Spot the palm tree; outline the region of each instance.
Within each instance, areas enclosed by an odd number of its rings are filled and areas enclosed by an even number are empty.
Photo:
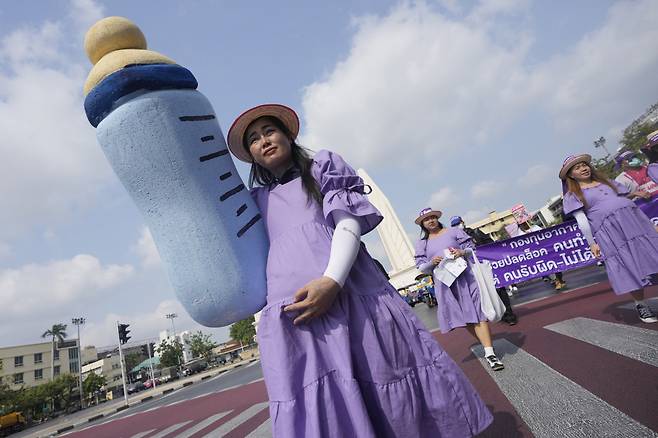
[[[47,330],[42,334],[42,338],[51,337],[51,381],[55,379],[54,370],[54,361],[55,341],[55,337],[60,342],[64,341],[67,335],[66,331],[67,325],[65,324],[54,324],[51,329]]]

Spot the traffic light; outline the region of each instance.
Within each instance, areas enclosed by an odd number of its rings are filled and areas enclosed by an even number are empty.
[[[148,357],[150,356],[148,348],[148,345],[142,345],[141,347],[141,351],[142,355]]]
[[[119,324],[118,327],[119,339],[121,344],[123,344],[127,343],[130,338],[131,337],[127,334],[131,332],[128,330],[129,324]]]

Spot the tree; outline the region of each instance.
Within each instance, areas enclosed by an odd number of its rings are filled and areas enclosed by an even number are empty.
[[[86,398],[90,398],[95,395],[97,396],[99,391],[107,384],[105,376],[100,375],[95,373],[96,372],[91,372],[83,382],[83,391]],[[98,402],[98,398],[96,401]]]
[[[254,315],[235,323],[230,326],[230,334],[231,338],[242,343],[243,344],[247,345],[252,343],[256,334],[255,328],[253,324],[255,322]]]
[[[160,363],[162,367],[177,366],[182,363],[183,353],[183,347],[181,343],[178,339],[164,339],[156,348],[156,350],[160,356]]]
[[[131,353],[125,356],[126,372],[130,373],[134,367],[140,364],[143,360],[143,358],[141,354],[137,353]]]
[[[54,363],[55,341],[56,337],[60,343],[67,337],[66,331],[67,325],[65,324],[54,324],[51,329],[49,329],[40,336],[43,338],[51,337],[51,380],[54,380],[55,377],[54,372]]]
[[[211,359],[212,354],[212,350],[219,345],[213,341],[210,334],[204,334],[200,331],[199,331],[190,336],[190,347],[193,357],[203,357],[207,360]]]

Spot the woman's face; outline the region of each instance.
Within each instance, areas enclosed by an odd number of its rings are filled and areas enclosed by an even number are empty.
[[[278,176],[288,169],[292,160],[291,147],[292,140],[276,125],[270,117],[263,117],[256,120],[249,125],[245,133],[245,137],[246,143],[253,158],[256,163]]]
[[[431,232],[437,231],[439,228],[439,221],[437,217],[435,216],[429,216],[422,221],[422,225],[426,228],[425,229]]]
[[[584,162],[580,162],[573,166],[569,171],[568,176],[579,182],[584,181],[590,181],[592,174],[590,166]]]

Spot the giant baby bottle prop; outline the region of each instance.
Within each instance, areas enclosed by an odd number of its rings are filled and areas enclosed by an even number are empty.
[[[211,104],[196,88],[198,83],[191,72],[159,53],[148,50],[144,36],[134,23],[122,17],[108,17],[92,25],[85,38],[85,50],[94,65],[84,86],[86,114],[91,124],[97,128],[97,138],[112,167],[145,218],[178,298],[194,320],[205,326],[224,326],[256,313],[264,306],[266,292],[265,271],[268,243],[262,219],[256,206],[235,169]]]

